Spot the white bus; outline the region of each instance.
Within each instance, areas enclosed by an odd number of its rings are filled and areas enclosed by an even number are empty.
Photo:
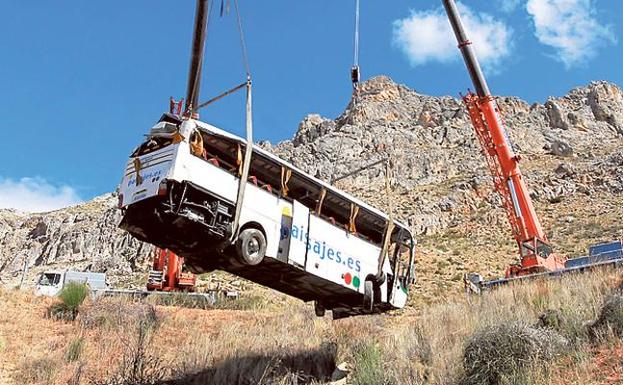
[[[182,120],[175,115],[165,114],[150,131],[145,142],[135,150],[127,164],[119,190],[119,206],[124,213],[120,226],[139,239],[173,251],[183,257],[190,270],[197,273],[221,269],[306,301],[314,301],[317,315],[323,315],[326,310],[332,310],[334,318],[381,312],[404,307],[413,276],[415,242],[407,226],[396,221],[390,221],[386,214],[302,171],[285,161],[256,146],[252,148],[251,161],[239,215],[238,227],[233,229],[246,142],[241,138],[197,120]]]

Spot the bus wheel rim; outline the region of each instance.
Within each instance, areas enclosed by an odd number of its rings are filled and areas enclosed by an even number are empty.
[[[254,237],[252,238],[251,238],[247,244],[247,252],[249,256],[254,257],[259,253],[259,249],[260,249],[258,240]]]

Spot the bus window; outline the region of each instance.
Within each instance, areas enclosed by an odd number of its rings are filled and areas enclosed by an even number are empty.
[[[131,155],[131,157],[137,157],[148,154],[155,151],[165,147],[173,143],[173,139],[171,138],[156,137],[152,137],[138,147]]]
[[[392,257],[391,264],[393,267],[395,275],[400,282],[402,287],[406,287],[413,282],[413,267],[412,269],[413,261],[413,241],[410,236],[404,238],[405,233],[399,230],[397,236],[393,237],[390,249],[390,254]]]

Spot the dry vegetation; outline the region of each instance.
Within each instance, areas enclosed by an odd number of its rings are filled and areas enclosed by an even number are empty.
[[[452,301],[417,310],[410,309],[398,314],[331,321],[328,317],[318,320],[308,306],[292,300],[287,306],[265,307],[259,310],[204,310],[131,302],[120,299],[89,300],[80,306],[75,322],[46,317],[48,309],[56,304],[57,299],[37,298],[19,291],[0,290],[0,354],[3,364],[0,374],[0,384],[91,384],[95,385],[158,384],[294,384],[330,382],[337,364],[346,362],[350,373],[344,383],[363,384],[607,384],[607,376],[595,372],[595,362],[606,362],[607,354],[621,355],[618,341],[623,329],[623,297],[617,296],[618,271],[608,271],[550,281],[542,281],[501,289],[479,298],[457,297]]]

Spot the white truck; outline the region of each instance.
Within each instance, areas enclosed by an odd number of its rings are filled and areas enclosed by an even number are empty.
[[[68,271],[46,271],[39,276],[35,289],[35,294],[43,296],[55,296],[59,294],[66,285],[72,282],[79,283],[83,283],[89,286],[92,291],[99,291],[108,290],[109,287],[106,281],[106,274],[103,273]]]

